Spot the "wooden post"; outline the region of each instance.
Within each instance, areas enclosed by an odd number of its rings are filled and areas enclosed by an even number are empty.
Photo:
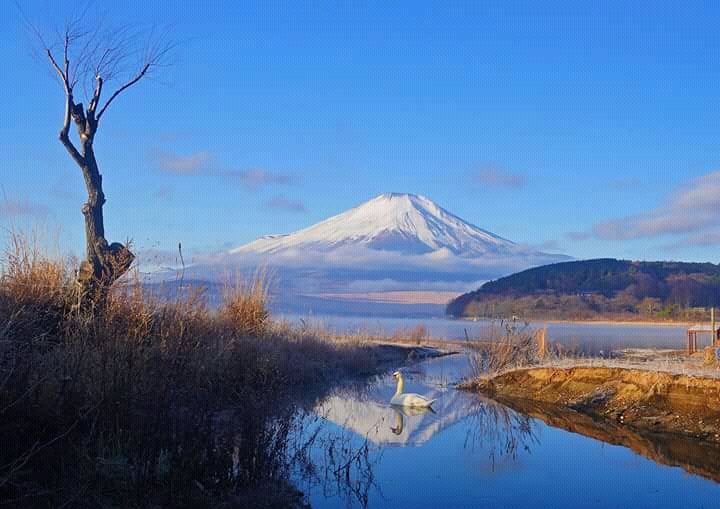
[[[696,332],[690,329],[688,331],[688,354],[691,355],[695,352],[697,348],[696,341]]]
[[[712,346],[715,346],[717,336],[716,329],[715,308],[713,304],[711,311],[711,336]]]
[[[692,353],[692,352],[691,331],[689,329],[687,332],[688,341],[687,352],[688,350],[688,355],[691,355]]]
[[[539,360],[543,360],[545,356],[546,352],[546,344],[547,322],[543,328],[536,331],[536,338],[538,346],[538,356]]]

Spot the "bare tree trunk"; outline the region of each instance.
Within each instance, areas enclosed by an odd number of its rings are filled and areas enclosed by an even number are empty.
[[[126,245],[118,243],[107,244],[104,231],[103,206],[105,202],[105,198],[102,188],[102,177],[99,172],[91,144],[85,147],[86,165],[81,168],[85,179],[88,199],[82,208],[85,221],[86,247],[86,259],[81,266],[79,278],[83,293],[94,300],[103,299],[107,289],[128,270],[134,259],[133,255]]]
[[[119,243],[108,244],[104,230],[103,206],[106,201],[102,187],[102,179],[95,156],[93,144],[97,128],[97,120],[95,116],[96,103],[93,101],[85,112],[82,104],[74,104],[72,94],[68,94],[66,109],[66,120],[59,134],[59,138],[81,170],[85,181],[88,199],[82,208],[85,221],[86,247],[86,259],[81,263],[78,277],[78,281],[81,292],[81,302],[96,304],[105,299],[109,287],[128,270],[134,260],[134,256],[127,246]],[[75,147],[68,137],[70,117],[76,125],[80,141],[80,152]],[[101,81],[98,81],[98,90],[102,89]]]

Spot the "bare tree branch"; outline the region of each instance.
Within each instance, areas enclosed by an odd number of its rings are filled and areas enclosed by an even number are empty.
[[[68,92],[68,83],[65,74],[56,61],[50,49],[46,47],[45,50],[48,57],[53,67],[57,72],[60,77],[67,94]]]
[[[65,59],[64,63],[65,71],[62,70],[55,59],[50,49],[46,47],[45,51],[52,65],[59,75],[64,87],[66,98],[65,114],[63,124],[59,134],[59,138],[71,156],[75,161],[79,165],[83,164],[83,158],[82,156],[69,138],[69,128],[73,107],[72,90],[67,77],[68,68],[67,49],[64,50]]]
[[[67,87],[69,87],[70,80],[69,71],[69,62],[70,64],[68,52],[70,43],[69,27],[67,27],[65,33],[63,50],[64,64],[64,73]],[[66,92],[70,93],[69,88],[66,88]]]
[[[134,76],[122,85],[110,96],[101,109],[97,116],[98,122],[111,103],[122,93],[148,75],[151,70],[163,66],[168,55],[175,46],[170,41],[170,27],[156,35],[156,30],[154,26],[148,38],[139,70]],[[116,55],[119,57],[115,59],[115,64],[124,59],[124,55]]]
[[[99,102],[102,91],[103,83],[103,78],[98,73],[96,76],[96,86],[95,91],[91,100],[88,106],[88,112],[94,115]]]
[[[135,84],[143,78],[149,69],[152,63],[146,63],[137,75],[114,92],[108,99],[100,111],[97,116],[98,122],[102,116],[114,99],[121,94],[121,93]]]
[[[62,143],[73,159],[81,167],[85,162],[83,157],[69,138],[69,132],[70,122],[74,106],[71,92],[66,95],[66,104],[64,122],[59,134],[59,138]]]

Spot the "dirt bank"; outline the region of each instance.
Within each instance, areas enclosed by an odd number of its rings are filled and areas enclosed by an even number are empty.
[[[521,413],[543,421],[549,425],[611,444],[626,447],[638,454],[660,464],[681,468],[692,474],[720,482],[720,443],[716,442],[701,441],[675,433],[660,433],[656,431],[638,430],[618,422],[607,419],[601,419],[551,403],[498,397],[499,402]]]
[[[534,402],[566,409],[592,417],[596,420],[605,420],[633,431],[679,435],[696,440],[720,443],[720,380],[635,369],[596,367],[546,368],[513,370],[491,379],[479,379],[465,384],[464,388],[477,391],[503,402]]]

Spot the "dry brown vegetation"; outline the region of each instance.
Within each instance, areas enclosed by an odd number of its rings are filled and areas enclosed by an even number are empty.
[[[425,340],[429,338],[427,328],[422,321],[413,327],[406,329],[399,329],[393,334],[392,339],[396,341],[408,341],[420,345]]]
[[[473,340],[468,339],[469,357],[473,378],[492,376],[505,371],[525,367],[556,362],[567,359],[577,359],[580,354],[575,349],[565,347],[558,343],[548,343],[546,336],[547,328],[539,329],[532,327],[529,323],[516,320],[501,320],[491,324],[483,333],[479,339]]]
[[[267,292],[262,280],[227,288],[220,309],[209,309],[200,290],[187,290],[173,300],[155,298],[138,283],[115,288],[103,305],[91,310],[79,308],[72,260],[49,260],[28,240],[14,234],[3,260],[0,281],[0,437],[0,501],[11,507],[206,507],[209,503],[227,506],[248,506],[247,494],[259,488],[275,494],[287,490],[267,489],[268,482],[283,486],[287,467],[284,453],[299,393],[323,387],[342,376],[374,373],[380,364],[371,347],[358,341],[334,342],[308,332],[272,323],[267,310]]]
[[[468,342],[471,352],[469,357],[473,375],[477,377],[486,374],[493,374],[506,369],[530,365],[539,359],[538,345],[536,339],[536,331],[527,324],[516,321],[509,321],[503,320],[489,326],[480,340]]]

